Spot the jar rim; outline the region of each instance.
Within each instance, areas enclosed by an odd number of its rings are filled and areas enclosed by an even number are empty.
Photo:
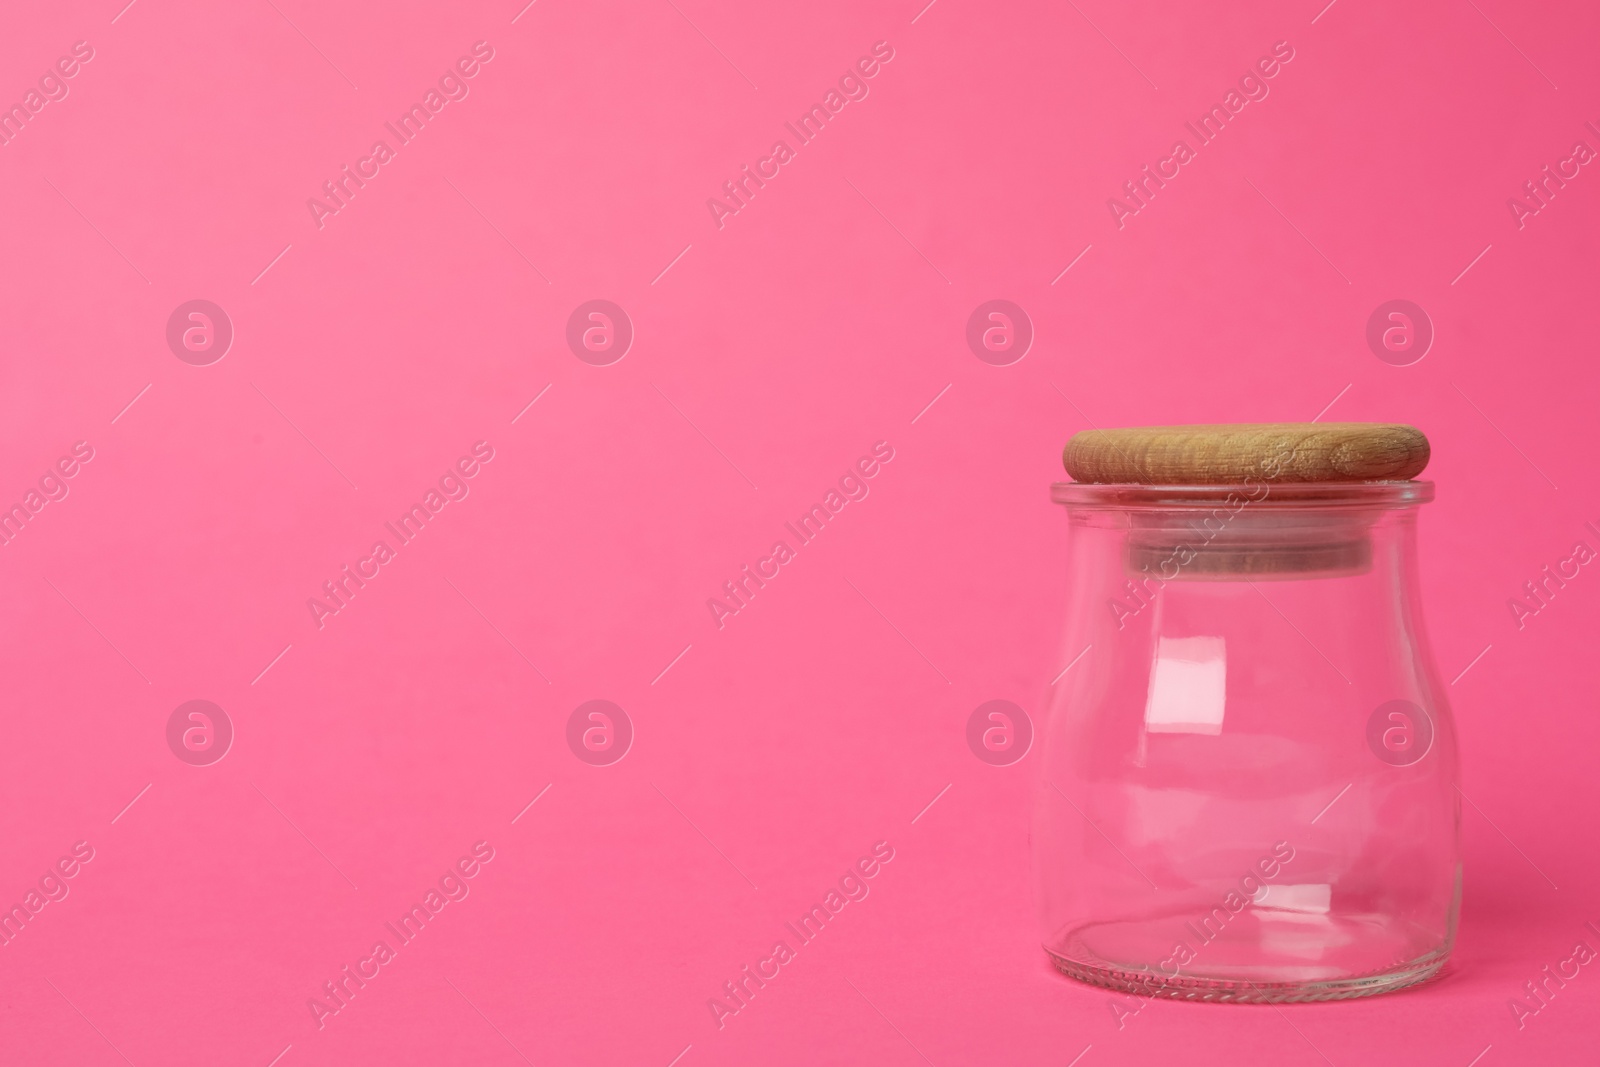
[[[1051,500],[1069,507],[1116,510],[1179,510],[1248,503],[1253,507],[1306,509],[1363,507],[1400,508],[1414,507],[1434,500],[1434,482],[1419,480],[1361,482],[1274,482],[1269,479],[1247,480],[1241,484],[1159,485],[1124,483],[1057,482],[1051,485]]]

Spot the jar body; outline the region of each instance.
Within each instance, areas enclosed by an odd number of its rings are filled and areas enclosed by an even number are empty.
[[[1192,999],[1283,1001],[1333,999],[1382,992],[1425,980],[1441,967],[1453,944],[1460,889],[1456,735],[1417,610],[1415,510],[1432,492],[1425,482],[1352,487],[1056,487],[1069,512],[1070,597],[1061,664],[1082,656],[1054,684],[1042,745],[1033,839],[1044,946],[1062,972],[1111,989]]]

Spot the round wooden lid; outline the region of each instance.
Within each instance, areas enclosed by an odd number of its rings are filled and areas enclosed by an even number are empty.
[[[1071,437],[1063,453],[1067,474],[1078,482],[1162,485],[1240,484],[1249,480],[1299,483],[1387,481],[1409,480],[1422,472],[1430,456],[1429,444],[1423,433],[1410,425],[1366,423],[1280,423],[1149,427],[1083,431]]]

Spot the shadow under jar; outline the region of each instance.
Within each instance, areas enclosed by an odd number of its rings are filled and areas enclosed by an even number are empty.
[[[1294,481],[1280,468],[1281,479],[1259,475],[1228,484],[1172,485],[1061,483],[1052,490],[1069,515],[1069,608],[1061,663],[1083,656],[1056,684],[1043,739],[1033,841],[1045,949],[1062,973],[1125,992],[1199,1000],[1284,1002],[1337,999],[1387,992],[1425,980],[1440,969],[1453,945],[1460,896],[1456,734],[1427,645],[1418,606],[1415,530],[1416,510],[1432,498],[1432,483],[1415,481]]]

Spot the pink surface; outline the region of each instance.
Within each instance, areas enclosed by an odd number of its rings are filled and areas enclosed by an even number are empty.
[[[24,108],[5,128],[0,502],[23,507],[0,548],[5,704],[0,898],[40,908],[0,950],[0,1061],[9,1064],[1063,1064],[1592,1063],[1600,976],[1568,960],[1577,941],[1596,947],[1593,649],[1600,634],[1600,580],[1585,563],[1534,613],[1507,602],[1600,535],[1600,497],[1588,441],[1600,376],[1591,357],[1600,108],[1595,11],[1578,3],[1273,4],[817,3],[755,9],[705,0],[361,5],[100,0],[10,7],[0,45],[0,97]],[[1457,957],[1441,982],[1376,1000],[1278,1009],[1117,1001],[1049,970],[1034,929],[1027,838],[1032,760],[990,767],[967,748],[967,717],[991,698],[1039,712],[1061,668],[1064,517],[1046,498],[1067,435],[1092,425],[1313,418],[1413,421],[1433,439],[1438,499],[1422,518],[1424,600],[1463,740],[1466,889]],[[1424,308],[1434,335],[1421,360],[1368,346],[1368,318],[1396,298]],[[877,848],[891,853],[814,943],[785,929]],[[995,298],[1024,309],[1028,350],[968,348],[968,316]],[[794,952],[742,1010],[719,1018],[707,1003],[784,939]],[[852,498],[810,544],[785,529],[841,482]],[[1509,1007],[1545,966],[1579,970],[1533,1015]],[[707,608],[749,564],[770,577],[737,614]],[[1187,127],[1244,80],[1238,113],[1205,145]],[[838,113],[807,143],[786,128],[838,86]],[[433,888],[439,911],[409,943],[389,930]],[[432,490],[439,509],[409,543],[388,529]],[[336,1013],[323,988],[347,966],[369,977]],[[1166,183],[1140,203],[1122,192],[1147,163]],[[742,205],[722,191],[748,167],[768,178]],[[624,308],[632,337],[616,319],[568,318],[594,299]],[[429,120],[408,143],[389,130],[416,102]],[[194,299],[222,308],[224,324],[173,313]],[[613,702],[607,719],[568,720],[589,700]]]

